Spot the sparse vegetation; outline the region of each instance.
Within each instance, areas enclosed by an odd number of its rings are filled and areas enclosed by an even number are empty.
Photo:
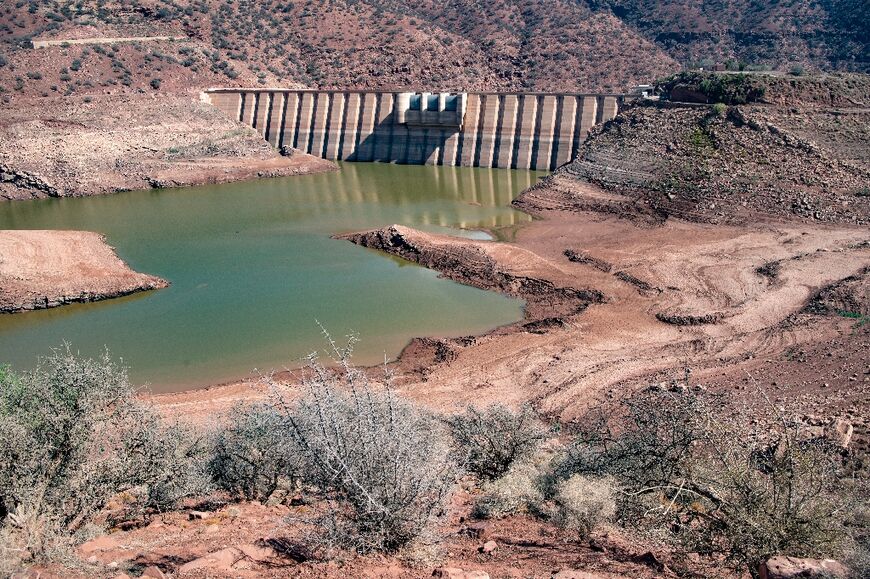
[[[98,359],[80,358],[65,347],[42,359],[36,370],[18,375],[7,369],[0,370],[0,529],[5,543],[37,559],[58,556],[115,496],[125,490],[130,496],[128,508],[139,511],[170,508],[182,497],[204,492],[206,478],[199,462],[202,450],[182,428],[164,426],[150,410],[137,403],[125,369],[115,364],[107,354]]]
[[[761,100],[767,91],[763,80],[753,75],[745,74],[722,74],[695,72],[683,72],[657,82],[657,89],[667,95],[691,93],[701,94],[706,98],[706,102],[719,103],[726,105],[736,105],[754,102]]]
[[[349,363],[352,342],[346,349],[332,345],[337,370],[327,369],[313,356],[301,377],[304,395],[292,404],[281,396],[283,385],[274,382],[271,401],[233,409],[211,435],[180,425],[169,425],[136,400],[125,371],[105,355],[98,359],[80,358],[64,347],[41,361],[38,369],[21,375],[0,367],[0,536],[7,551],[0,553],[0,571],[19,567],[20,552],[37,559],[56,559],[98,525],[115,525],[175,508],[184,497],[202,497],[215,487],[234,499],[266,501],[280,489],[307,494],[318,546],[328,555],[336,548],[392,554],[420,536],[439,515],[459,476],[457,460],[484,481],[472,513],[479,518],[499,518],[523,512],[550,522],[576,537],[586,537],[603,524],[616,524],[672,542],[690,552],[723,558],[752,574],[769,555],[847,556],[857,570],[866,564],[867,515],[861,508],[849,509],[855,487],[847,457],[825,440],[804,437],[801,427],[773,408],[776,424],[753,427],[739,423],[719,399],[682,383],[652,387],[603,412],[591,412],[567,438],[567,446],[554,440],[542,445],[546,430],[528,406],[516,412],[498,404],[441,420],[394,395],[387,375],[382,385]]]
[[[464,413],[449,417],[447,421],[459,452],[463,456],[466,467],[469,471],[484,479],[495,479],[505,474],[515,461],[528,457],[545,437],[546,431],[529,406],[523,406],[517,413],[500,404],[494,404],[483,410],[469,406]]]
[[[724,417],[729,415],[715,399],[689,392],[651,389],[628,401],[617,415],[599,416],[596,426],[581,431],[564,459],[554,469],[556,480],[569,480],[574,476],[613,476],[621,489],[618,518],[624,524],[663,532],[694,552],[724,554],[728,560],[754,574],[763,560],[772,555],[784,553],[799,556],[830,556],[841,551],[850,535],[844,525],[843,510],[851,498],[843,495],[845,471],[840,456],[823,441],[807,443],[798,426],[781,417],[778,428],[757,430]]]

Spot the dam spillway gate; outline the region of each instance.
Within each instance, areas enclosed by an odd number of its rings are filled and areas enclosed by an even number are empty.
[[[574,158],[580,145],[593,126],[611,119],[617,114],[625,96],[617,94],[361,92],[266,89],[210,89],[202,93],[202,100],[215,106],[228,116],[255,128],[274,147],[290,147],[331,160],[550,170]]]

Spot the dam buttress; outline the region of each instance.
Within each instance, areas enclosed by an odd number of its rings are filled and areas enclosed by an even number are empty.
[[[202,92],[202,100],[215,106],[228,116],[253,127],[273,146],[295,148],[326,159],[368,162],[550,170],[572,159],[591,128],[614,117],[626,96],[618,94],[364,92],[353,92],[280,89],[217,89]]]

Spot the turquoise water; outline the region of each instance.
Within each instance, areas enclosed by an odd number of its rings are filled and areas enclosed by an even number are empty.
[[[522,302],[438,278],[436,272],[342,241],[329,239],[331,234],[399,223],[430,231],[480,236],[473,228],[506,226],[527,221],[529,217],[510,208],[509,202],[542,174],[522,171],[373,164],[343,164],[339,172],[193,188],[139,191],[101,197],[0,203],[0,229],[81,229],[101,232],[131,268],[170,280],[170,288],[112,300],[0,317],[0,361],[21,368],[33,367],[37,357],[65,340],[84,354],[94,355],[106,347],[130,367],[133,380],[160,392],[205,385],[298,365],[304,355],[324,347],[318,321],[339,341],[350,332],[359,335],[354,360],[367,364],[395,357],[413,336],[452,336],[476,333],[521,319]]]

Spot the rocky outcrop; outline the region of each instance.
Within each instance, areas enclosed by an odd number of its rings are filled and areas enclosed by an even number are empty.
[[[822,560],[784,556],[775,556],[760,565],[759,572],[759,579],[845,579],[848,575],[848,571],[845,566],[835,560],[827,559]]]
[[[58,196],[57,189],[38,176],[22,170],[16,170],[4,164],[0,164],[0,187],[17,189],[33,197]]]
[[[424,233],[407,227],[393,225],[386,228],[334,236],[365,247],[381,250],[437,271],[449,279],[483,289],[493,290],[526,300],[526,311],[525,322],[533,324],[536,331],[542,320],[548,320],[551,327],[556,320],[582,312],[589,304],[605,302],[605,296],[596,289],[557,285],[545,276],[520,274],[515,268],[506,267],[507,260],[500,260],[500,251],[519,253],[516,248],[511,249],[500,244]],[[523,270],[550,269],[550,265],[535,254],[523,252],[522,259],[516,260],[523,265]]]

